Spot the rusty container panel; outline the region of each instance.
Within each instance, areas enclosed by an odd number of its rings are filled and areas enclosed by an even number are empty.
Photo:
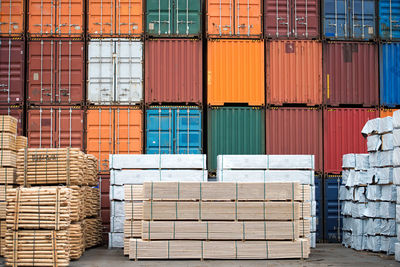
[[[83,37],[84,23],[84,1],[80,0],[61,0],[57,1],[49,0],[29,0],[28,13],[28,34],[32,37]]]
[[[320,35],[320,28],[319,23],[320,13],[319,0],[266,0],[264,3],[264,33],[265,37],[278,39],[279,38],[318,39]]]
[[[367,147],[366,140],[361,136],[361,131],[367,121],[379,117],[379,112],[377,109],[359,108],[330,108],[324,110],[324,173],[336,174],[340,173],[342,169],[342,158],[344,154],[353,153],[367,153]]]
[[[315,155],[315,170],[322,173],[323,169],[323,132],[322,109],[312,108],[274,108],[266,110],[266,154],[306,154]]]
[[[16,40],[9,38],[1,38],[0,41],[0,104],[6,104],[11,105],[18,104],[22,104],[24,100],[25,64],[25,46],[23,40]]]
[[[24,19],[25,17],[24,12],[24,8],[25,0],[11,0],[7,1],[0,1],[0,36],[22,36],[24,33]]]
[[[379,72],[378,49],[377,45],[370,43],[357,43],[335,42],[324,43],[323,52],[323,87],[324,103],[328,105],[335,106],[342,104],[357,104],[365,106],[379,106]]]
[[[256,0],[241,1],[237,0],[234,1],[230,0],[209,0],[207,3],[207,35],[211,37],[225,37],[258,38],[262,36],[262,15],[261,0]]]
[[[216,106],[221,106],[228,103],[246,104],[254,106],[260,106],[265,104],[264,85],[264,42],[260,40],[208,40],[208,60],[207,64],[208,88],[208,104]]]
[[[28,41],[28,75],[27,101],[32,104],[61,105],[68,105],[81,104],[84,99],[84,42],[61,39],[57,40]]]
[[[24,113],[25,115],[23,108],[22,108],[18,106],[0,106],[0,115],[9,115],[15,117],[18,121],[17,127],[17,131],[18,135],[25,135],[24,128]]]
[[[160,39],[158,40],[149,40],[145,42],[145,95],[147,104],[155,103],[159,104],[164,103],[192,103],[201,104],[203,95],[202,86],[202,42],[195,40]]]
[[[266,79],[267,85],[267,104],[281,105],[285,103],[291,103],[313,105],[318,105],[322,104],[322,43],[315,41],[273,41],[266,44],[267,48],[266,56],[267,64],[267,75]]]
[[[29,147],[42,148],[74,147],[84,150],[84,111],[80,107],[54,106],[49,106],[45,107],[41,107],[28,109],[27,114],[27,134]]]
[[[96,37],[114,37],[141,36],[143,33],[143,17],[142,0],[113,0],[109,1],[95,0],[88,0],[88,8],[87,12],[88,22],[87,28],[89,36]]]
[[[99,160],[98,166],[99,168],[99,172],[109,172],[109,154],[141,154],[143,145],[143,118],[142,120],[143,113],[140,109],[133,107],[104,106],[102,107],[92,107],[87,110],[87,153],[92,154]]]
[[[382,108],[381,110],[380,108],[379,114],[381,118],[383,118],[389,116],[393,116],[393,113],[398,110],[400,109],[390,109]]]

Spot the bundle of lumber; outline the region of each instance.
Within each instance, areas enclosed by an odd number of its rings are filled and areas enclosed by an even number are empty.
[[[85,248],[90,248],[96,246],[100,244],[102,240],[102,224],[100,219],[98,218],[85,218],[83,222],[84,235],[85,243]]]
[[[85,217],[95,217],[99,215],[100,209],[100,205],[99,201],[100,197],[100,192],[98,188],[94,188],[89,186],[83,186],[82,189],[82,196],[84,200],[83,210],[85,215]]]
[[[17,152],[18,150],[26,148],[28,144],[27,143],[27,137],[23,136],[17,136],[16,139],[16,148]]]
[[[18,120],[15,118],[11,116],[7,115],[1,115],[0,118],[0,132],[6,132],[11,133],[15,135],[17,134],[17,126]]]
[[[85,216],[85,201],[83,193],[83,187],[77,186],[70,186],[71,191],[70,212],[70,216],[71,222],[77,222],[83,220]]]
[[[70,252],[70,256],[71,260],[76,260],[80,258],[84,252],[85,250],[85,245],[83,228],[83,224],[82,222],[79,222],[75,223],[71,223],[68,229],[69,236]]]
[[[98,182],[98,178],[97,173],[98,169],[97,164],[97,158],[94,156],[90,154],[85,154],[85,163],[84,167],[85,177],[85,181],[84,185],[93,186],[97,186]]]
[[[16,141],[16,135],[11,133],[4,132],[0,132],[0,149],[3,150],[8,150],[15,151],[17,150]]]
[[[0,167],[11,167],[15,168],[17,165],[17,154],[15,151],[7,150],[0,150]]]
[[[15,168],[7,167],[0,167],[0,184],[8,185],[12,185],[16,183],[16,170]]]

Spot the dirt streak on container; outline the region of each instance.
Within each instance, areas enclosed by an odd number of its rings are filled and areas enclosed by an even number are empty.
[[[24,100],[25,64],[25,47],[23,39],[0,38],[0,104],[6,104],[11,105],[18,104],[22,104]]]
[[[54,105],[58,104],[65,105],[81,104],[84,100],[84,42],[80,41],[67,40],[63,39],[43,40],[37,41],[28,41],[28,72],[27,101],[32,104],[41,104]]]
[[[398,110],[400,109],[390,109],[382,108],[379,110],[379,114],[381,118],[383,118],[389,116],[393,116],[393,113]]]
[[[324,73],[323,77],[324,95],[324,103],[328,105],[337,106],[341,104],[357,104],[367,106],[379,106],[379,76],[378,48],[375,44],[369,43],[357,43],[335,42],[324,43],[323,56],[323,63]]]
[[[319,0],[266,0],[264,3],[264,35],[269,38],[288,38],[311,39],[319,38],[320,34],[320,27],[319,21],[320,17],[319,10]]]
[[[399,88],[400,82],[400,66],[399,62],[400,54],[400,43],[382,43],[379,45],[380,53],[379,61],[380,71],[380,105],[388,107],[394,107],[400,105],[400,92]]]
[[[202,104],[203,91],[202,90],[202,42],[196,40],[161,39],[157,40],[147,40],[145,44],[146,45],[145,54],[145,88],[146,104],[155,103],[191,103]]]
[[[22,36],[24,33],[24,17],[25,19],[24,11],[25,7],[24,6],[25,0],[4,0],[0,2],[0,36]]]
[[[266,154],[306,154],[315,155],[315,169],[318,173],[323,171],[323,133],[322,110],[315,108],[272,108],[266,110]]]
[[[17,131],[18,135],[24,135],[24,123],[23,125],[25,113],[23,108],[19,106],[0,106],[0,115],[9,115],[15,117],[18,121],[17,127]]]
[[[315,41],[274,41],[266,43],[267,49],[266,55],[267,71],[266,81],[267,85],[267,104],[281,105],[285,103],[292,103],[312,105],[318,105],[322,104],[322,43]]]
[[[207,35],[211,37],[221,37],[260,38],[262,35],[262,15],[261,0],[249,0],[245,1],[235,0],[209,0],[207,3]]]
[[[60,0],[56,1],[50,0],[29,0],[28,13],[28,34],[32,37],[83,37],[84,21],[84,1],[80,0]]]
[[[109,172],[109,154],[142,154],[143,138],[143,131],[142,118],[143,114],[142,110],[137,107],[109,106],[98,106],[96,107],[90,107],[87,111],[87,153],[92,154],[99,160],[98,166],[100,172]]]
[[[143,12],[142,5],[144,1],[140,0],[112,0],[108,1],[100,0],[89,0],[87,13],[88,21],[87,27],[89,36],[94,37],[125,37],[129,36],[140,37],[143,33]]]
[[[367,121],[379,117],[379,112],[377,109],[359,108],[329,108],[324,110],[324,173],[339,174],[342,170],[342,158],[344,154],[353,153],[367,153],[367,147],[366,140],[361,136],[361,131]]]
[[[254,106],[260,106],[265,104],[264,85],[264,42],[261,40],[208,40],[208,60],[207,65],[208,87],[208,104],[217,106],[229,103],[243,103]]]
[[[64,106],[43,106],[39,107],[31,108],[27,110],[27,134],[29,147],[40,148],[55,148],[72,147],[84,150],[84,112],[80,107]]]

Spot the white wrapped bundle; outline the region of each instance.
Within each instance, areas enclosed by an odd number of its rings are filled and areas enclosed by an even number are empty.
[[[362,185],[366,185],[372,183],[373,179],[373,175],[371,175],[371,170],[370,172],[371,168],[369,171],[356,171],[355,174],[354,180],[353,184],[361,186]]]
[[[378,232],[380,221],[380,219],[370,218],[366,219],[365,218],[364,233],[364,234],[369,235],[376,235]]]
[[[391,219],[395,219],[396,217],[396,205],[395,203],[387,202],[378,202],[379,204],[379,210],[378,217],[383,218]]]
[[[388,201],[395,202],[397,199],[397,193],[396,186],[392,185],[382,185],[381,188],[381,196],[380,200],[384,201]]]
[[[351,217],[343,217],[342,221],[343,221],[342,231],[351,231],[352,229],[353,218]]]
[[[396,230],[396,235],[398,240],[400,240],[400,225],[399,224],[395,224],[397,225]]]
[[[352,215],[352,209],[353,203],[350,201],[343,201],[341,204],[341,214],[347,216],[345,215],[350,216]]]
[[[382,150],[386,151],[389,150],[393,150],[394,146],[393,141],[393,135],[392,133],[389,133],[382,135]]]
[[[394,112],[392,116],[393,120],[393,127],[396,128],[400,128],[400,110],[398,110]]]
[[[396,222],[400,224],[400,205],[396,205]]]
[[[395,244],[397,241],[397,237],[391,237],[381,236],[381,247],[380,251],[385,252],[390,255],[395,253]]]
[[[360,217],[364,217],[371,218],[378,217],[380,205],[379,206],[379,202],[369,202],[365,204],[359,204],[357,205],[360,213]]]
[[[377,168],[376,171],[375,177],[375,181],[379,184],[383,185],[384,184],[391,184],[393,181],[393,168]]]
[[[396,221],[392,219],[377,219],[379,220],[379,224],[377,225],[379,234],[381,235],[390,236],[395,236],[396,234]]]
[[[109,197],[110,195],[110,200],[117,200],[121,201],[124,200],[124,186],[122,185],[111,185],[110,188],[110,192]]]
[[[378,133],[380,124],[380,118],[375,118],[377,119],[374,119],[367,121],[363,128],[361,132],[364,136],[366,136],[370,135],[374,133]]]
[[[378,156],[378,167],[387,167],[392,166],[394,165],[393,158],[393,150],[389,150],[389,151],[376,152],[380,154],[380,156]]]
[[[366,188],[364,187],[358,187],[354,189],[354,201],[356,201],[360,203],[366,203],[367,201],[365,196]]]
[[[364,223],[365,225],[366,220],[358,219],[356,218],[352,220],[352,225],[351,230],[354,235],[363,235],[365,230],[364,227]]]
[[[380,135],[372,135],[367,137],[367,151],[370,152],[374,152],[379,150],[382,144],[381,138]]]
[[[393,118],[390,116],[386,116],[388,117],[381,118],[379,121],[379,132],[377,133],[381,134],[391,132],[393,131]]]
[[[345,185],[347,186],[345,187],[354,187],[356,184],[356,171],[354,170],[350,170],[350,172],[348,174],[347,180]]]
[[[379,200],[381,197],[381,186],[377,185],[368,185],[366,192],[366,196],[368,200],[373,200],[371,201]]]
[[[356,250],[364,250],[365,248],[365,241],[367,240],[364,240],[366,237],[362,235],[356,235],[352,234],[352,243],[351,247]]]
[[[392,158],[393,156],[393,162],[392,160],[393,166],[400,166],[400,147],[396,147],[393,151]]]
[[[370,152],[369,155],[369,163],[371,168],[375,167],[379,167],[380,155],[380,153],[378,152]]]
[[[123,233],[124,231],[124,225],[125,217],[121,216],[111,216],[110,219],[110,232],[118,232]]]
[[[354,169],[356,165],[356,161],[355,154],[344,154],[342,160],[343,158],[342,167],[343,168],[347,168]]]
[[[395,244],[395,260],[399,262],[400,260],[400,243],[398,242],[396,243]]]
[[[124,246],[124,234],[122,233],[109,233],[109,248],[123,248]]]
[[[348,188],[342,185],[341,185],[339,189],[339,200],[352,200],[353,198],[353,187]]]
[[[397,168],[393,168],[393,183],[396,185],[400,185],[400,167],[395,167]]]
[[[393,134],[393,146],[395,147],[399,147],[400,145],[400,129],[394,129]]]
[[[347,231],[343,231],[342,234],[342,244],[346,247],[351,247],[352,241],[352,233]]]
[[[369,154],[355,154],[355,161],[356,159],[355,166],[355,170],[368,170],[369,168]]]
[[[379,252],[381,248],[381,243],[380,245],[381,238],[378,236],[366,236],[364,240],[365,240],[365,248],[363,249],[375,252]]]
[[[400,204],[400,186],[396,186],[396,203],[399,204]]]
[[[124,207],[124,201],[111,201],[111,216],[116,217],[121,217],[125,216]]]
[[[346,185],[348,178],[349,175],[351,170],[345,169],[342,171],[342,184],[345,185]]]

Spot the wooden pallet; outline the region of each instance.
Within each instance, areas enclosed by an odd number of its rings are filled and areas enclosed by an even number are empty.
[[[23,136],[17,136],[16,139],[16,147],[17,151],[21,149],[23,149],[27,147],[27,137]]]
[[[101,244],[102,238],[102,223],[100,219],[98,218],[85,218],[83,222],[84,235],[85,245],[85,249],[90,248],[98,245]]]
[[[84,252],[85,250],[85,243],[82,222],[78,222],[70,225],[68,229],[69,237],[70,255],[70,259],[72,260],[76,260],[80,258]]]
[[[11,116],[7,115],[1,115],[0,118],[0,132],[5,132],[10,133],[16,135],[17,133],[17,126],[18,120],[15,118]]]
[[[4,184],[6,185],[11,184],[15,184],[16,182],[16,168],[12,167],[0,167],[0,184]]]

